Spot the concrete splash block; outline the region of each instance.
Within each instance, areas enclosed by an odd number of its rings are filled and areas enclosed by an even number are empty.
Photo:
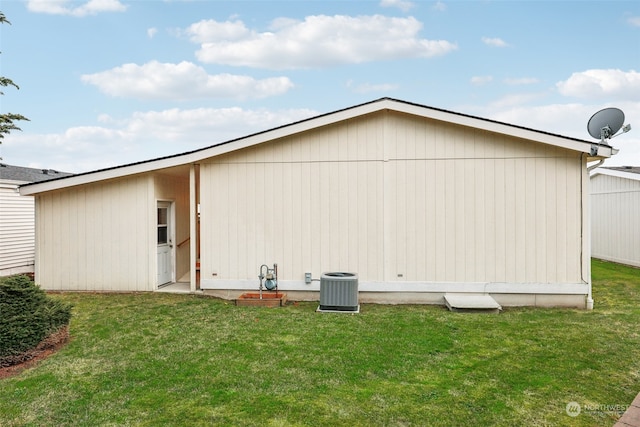
[[[444,298],[446,306],[450,311],[461,312],[475,312],[498,313],[503,309],[490,295],[466,294],[445,294]]]

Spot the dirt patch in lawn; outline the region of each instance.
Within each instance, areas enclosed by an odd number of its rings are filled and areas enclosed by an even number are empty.
[[[69,341],[69,330],[67,325],[47,337],[35,348],[15,357],[11,362],[10,366],[0,366],[0,380],[17,375],[26,369],[33,367],[41,361],[65,346]]]

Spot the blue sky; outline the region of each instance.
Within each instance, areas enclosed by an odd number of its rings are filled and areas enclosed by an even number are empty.
[[[634,130],[611,141],[621,151],[605,165],[640,165],[640,1],[409,1],[405,0],[347,1],[262,1],[102,0],[80,1],[48,0],[4,0],[0,8],[12,25],[1,26],[0,75],[11,78],[21,89],[5,88],[0,111],[24,114],[32,121],[19,123],[24,131],[11,133],[0,146],[0,156],[9,164],[81,172],[184,152],[387,96],[591,141],[585,127],[592,114],[611,105],[622,109]]]

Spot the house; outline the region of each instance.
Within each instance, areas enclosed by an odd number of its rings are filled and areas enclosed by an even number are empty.
[[[47,290],[152,291],[167,283],[186,279],[191,290],[231,299],[248,290],[258,290],[260,266],[277,264],[279,289],[288,293],[289,299],[318,300],[319,282],[305,280],[305,272],[317,279],[325,271],[345,271],[358,273],[360,302],[442,303],[445,293],[487,293],[503,305],[591,307],[590,236],[587,162],[612,156],[613,147],[393,99],[384,98],[187,153],[21,186],[21,194],[36,196],[36,280]]]
[[[625,167],[601,167],[594,170],[591,177],[592,240],[592,257],[625,264],[640,267],[640,167],[623,166]]]
[[[69,175],[70,174],[49,169],[39,169],[16,166],[0,163],[0,276],[34,272],[35,251],[34,196],[21,196],[18,189],[21,184],[43,181]]]

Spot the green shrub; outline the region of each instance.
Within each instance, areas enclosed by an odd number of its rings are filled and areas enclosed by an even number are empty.
[[[49,335],[68,325],[71,317],[71,305],[51,298],[25,275],[13,276],[0,280],[0,366],[9,365],[8,361],[19,360],[18,356],[35,348]]]

